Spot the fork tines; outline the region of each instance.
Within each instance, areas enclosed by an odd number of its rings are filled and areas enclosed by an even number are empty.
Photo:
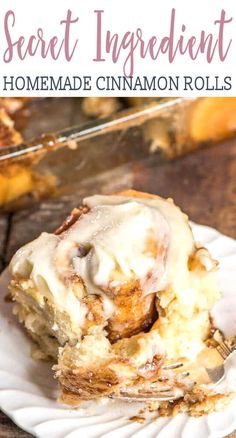
[[[177,363],[172,363],[164,365],[161,367],[162,369],[167,370],[177,369],[183,366],[184,364],[181,362],[175,362]]]
[[[232,348],[228,346],[226,342],[223,342],[221,343],[217,346],[217,350],[220,354],[224,360],[232,353]]]
[[[122,392],[118,395],[113,394],[109,397],[111,398],[126,401],[134,401],[138,402],[153,401],[166,401],[173,400],[177,397],[176,393],[175,393],[170,390],[165,390],[167,391],[163,391],[153,392],[155,391],[150,392],[134,393],[130,393]]]

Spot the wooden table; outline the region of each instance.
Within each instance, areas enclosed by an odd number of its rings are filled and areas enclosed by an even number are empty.
[[[222,232],[236,239],[236,140],[230,140],[223,143],[180,158],[173,163],[168,162],[157,168],[155,157],[144,164],[135,164],[126,170],[132,173],[132,184],[134,188],[158,193],[166,197],[171,195],[193,221],[215,227]],[[32,208],[9,215],[1,215],[0,220],[0,264],[2,268],[7,264],[14,251],[27,240],[34,238],[42,229],[50,231],[54,229],[66,213],[69,208],[67,204],[57,212],[55,204],[49,201],[44,203],[43,209]],[[25,438],[29,435],[19,430],[4,414],[0,414],[0,438]],[[26,226],[26,218],[28,226],[25,232]],[[231,437],[236,437],[236,432]],[[47,220],[50,216],[53,220]]]

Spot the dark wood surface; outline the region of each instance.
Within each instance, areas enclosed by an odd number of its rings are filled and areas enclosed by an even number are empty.
[[[0,411],[0,437],[3,438],[29,438],[33,436],[23,431],[19,428],[4,414]]]
[[[214,227],[223,233],[236,239],[236,138],[205,149],[199,150],[194,153],[185,156],[173,162],[168,162],[157,167],[154,159],[143,171],[137,172],[137,176],[135,182],[135,188],[157,193],[165,197],[172,197],[175,201],[189,216],[193,221]]]
[[[159,166],[154,157],[142,163],[135,163],[127,168],[127,181],[131,181],[134,188],[157,193],[166,197],[171,196],[194,221],[211,226],[236,239],[236,140],[231,140],[207,149],[201,150],[172,162]],[[42,230],[53,230],[60,222],[62,217],[68,212],[71,205],[49,201],[44,203],[43,208],[31,207],[24,211],[0,217],[0,266],[6,264],[18,246],[33,238]],[[14,425],[4,414],[0,414],[0,438],[25,438],[29,436]],[[231,436],[236,438],[236,433]]]

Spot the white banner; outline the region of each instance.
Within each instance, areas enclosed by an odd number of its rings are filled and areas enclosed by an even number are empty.
[[[41,0],[37,2],[30,0],[10,0],[1,3],[0,14],[0,95],[49,96],[86,96],[90,95],[139,96],[236,96],[236,0],[199,0],[195,2],[187,0],[164,1],[152,0],[139,1],[123,0],[116,1],[98,0],[75,1],[71,0]]]

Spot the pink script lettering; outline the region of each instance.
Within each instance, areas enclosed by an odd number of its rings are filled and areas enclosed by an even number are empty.
[[[48,41],[45,39],[43,30],[40,26],[37,30],[35,35],[32,35],[27,39],[21,34],[14,42],[12,38],[11,30],[15,25],[16,17],[15,19],[15,14],[11,9],[5,14],[4,27],[7,45],[7,47],[3,56],[4,63],[10,63],[15,58],[22,60],[29,56],[33,58],[38,52],[43,59],[49,57],[53,60],[57,60],[63,53],[65,60],[69,62],[72,58],[77,47],[78,39],[75,39],[72,44],[71,38],[71,26],[78,22],[78,17],[73,19],[72,18],[72,11],[68,10],[65,20],[61,20],[60,25],[64,27],[64,36],[61,40],[56,36],[52,36]]]

